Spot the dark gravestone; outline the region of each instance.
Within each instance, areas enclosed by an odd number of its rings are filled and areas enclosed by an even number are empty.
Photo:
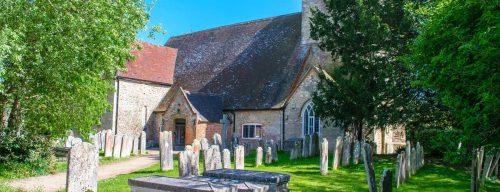
[[[392,171],[387,169],[385,169],[382,174],[380,181],[380,192],[391,192],[392,190]]]
[[[374,170],[373,166],[372,155],[372,150],[370,145],[366,143],[363,146],[363,154],[362,154],[364,159],[365,171],[367,178],[369,192],[377,192],[376,182]]]

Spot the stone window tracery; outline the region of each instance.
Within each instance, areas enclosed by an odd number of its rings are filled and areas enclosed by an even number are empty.
[[[313,103],[309,101],[309,102],[306,103],[304,109],[303,107],[302,117],[303,135],[311,135],[315,133],[320,133],[320,123],[321,125],[320,117],[316,116],[315,112],[314,111]]]

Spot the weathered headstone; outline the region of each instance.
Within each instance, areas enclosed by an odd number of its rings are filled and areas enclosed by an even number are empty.
[[[411,164],[412,168],[411,166],[411,171],[412,175],[416,174],[416,152],[415,148],[412,148],[411,153],[412,153],[411,156],[411,162],[412,160]]]
[[[93,145],[85,142],[86,143],[75,144],[70,150],[68,156],[68,165],[66,185],[66,190],[69,192],[94,191],[97,191],[97,173],[99,158],[98,152],[97,148]]]
[[[99,141],[100,139],[98,134],[89,134],[89,139],[96,148],[97,149],[99,150]]]
[[[220,134],[216,133],[213,135],[213,137],[214,145],[218,145],[221,146],[222,144],[222,139]]]
[[[99,132],[100,149],[103,150],[104,150],[105,146],[106,134],[107,131],[103,130]]]
[[[244,149],[244,155],[247,156],[251,153],[251,148],[249,143],[243,143]]]
[[[147,154],[146,153],[146,141],[147,137],[146,136],[146,132],[144,131],[142,131],[140,137],[140,151],[141,155]]]
[[[340,162],[341,154],[342,151],[343,141],[342,137],[339,136],[336,140],[334,155],[332,165],[333,170],[337,170],[338,166]]]
[[[293,146],[293,147],[290,152],[290,160],[298,159],[302,154],[302,150],[301,152],[302,146],[302,141],[300,140],[295,140]]]
[[[401,159],[402,161],[400,163],[401,166],[400,167],[401,170],[400,171],[401,182],[399,183],[403,183],[406,179],[407,177],[406,172],[407,174],[406,169],[407,169],[406,164],[407,166],[406,161],[406,156],[405,151],[401,151]]]
[[[319,134],[318,133],[314,133],[312,136],[312,143],[311,141],[312,148],[311,153],[313,156],[321,154],[320,153],[320,141],[321,143],[319,136]]]
[[[124,135],[122,138],[121,148],[121,152],[120,156],[121,158],[128,157],[130,153],[128,153],[129,149],[129,144],[130,140],[128,135]]]
[[[160,132],[159,140],[160,148],[160,164],[161,170],[165,171],[174,169],[173,168],[173,153],[172,136],[172,132],[170,131],[162,131],[164,132]]]
[[[483,170],[481,178],[481,185],[484,185],[485,180],[488,175],[488,173],[490,170],[490,168],[493,162],[493,156],[491,155],[486,155],[486,156],[483,166]]]
[[[328,175],[328,142],[326,138],[323,138],[321,143],[320,152],[321,153],[320,158],[320,170],[322,175]]]
[[[223,168],[226,169],[230,169],[231,167],[231,158],[230,151],[228,149],[224,149],[223,152]]]
[[[351,141],[349,137],[347,135],[344,140],[343,147],[342,162],[342,166],[348,166],[350,164],[351,154]]]
[[[191,171],[190,169],[191,175],[198,176],[200,175],[199,170],[199,156],[200,156],[199,152],[197,153],[193,151],[190,153],[192,153],[190,163],[191,161]]]
[[[105,141],[105,145],[104,149],[105,157],[109,157],[113,156],[114,137],[114,135],[112,131],[111,130],[107,130],[105,136],[106,137]]]
[[[256,151],[256,166],[258,166],[262,165],[263,154],[263,150],[262,147],[258,147]]]
[[[497,171],[498,164],[500,159],[500,153],[499,151],[496,155],[495,160],[493,162],[489,172],[488,173],[488,177],[490,177],[494,174],[493,173]]]
[[[420,164],[421,164],[420,158],[421,154],[421,150],[420,147],[421,147],[419,142],[417,142],[416,147],[416,167],[417,171],[421,166]]]
[[[273,142],[275,141],[271,139],[266,142],[266,145],[269,147],[271,147],[272,153],[272,160],[273,162],[277,162],[278,160],[278,148],[277,143]]]
[[[363,146],[363,154],[362,154],[364,159],[365,173],[366,173],[369,191],[370,192],[377,192],[376,182],[374,170],[373,166],[372,155],[372,150],[370,145],[365,143]]]
[[[193,153],[191,150],[187,150],[179,152],[179,176],[182,177],[183,177],[191,175],[191,160]]]
[[[201,149],[204,151],[209,149],[210,147],[210,143],[209,145],[208,139],[204,138],[202,138],[201,141]]]
[[[74,137],[70,135],[70,136],[67,137],[65,143],[65,147],[72,147],[72,141],[74,138]]]
[[[114,138],[113,157],[116,158],[120,158],[121,153],[121,149],[122,145],[121,146],[122,141],[122,137],[124,136],[121,135],[115,135]]]
[[[205,171],[219,169],[223,168],[222,167],[222,162],[220,150],[218,145],[212,145],[211,147],[204,151],[204,167]]]
[[[380,183],[380,192],[392,192],[392,171],[388,169],[385,169],[382,174],[381,176]]]
[[[400,170],[401,170],[400,168],[401,164],[400,166],[401,160],[401,154],[398,154],[396,159],[395,170],[395,180],[396,188],[399,188],[401,179],[400,178]]]
[[[201,144],[200,140],[196,139],[194,139],[192,144],[193,148],[193,152],[198,153],[200,153],[201,148]]]
[[[405,170],[406,172],[405,173],[408,179],[409,178],[411,177],[411,145],[410,141],[407,141],[406,144],[405,152],[406,154],[406,159],[405,157],[406,161]]]
[[[303,146],[302,151],[302,157],[309,157],[309,153],[310,141],[310,137],[308,135],[304,135],[303,143],[302,148]]]
[[[231,122],[227,115],[224,114],[222,120],[222,125],[223,123],[222,130],[222,141],[221,146],[224,150],[227,146],[228,147],[227,137],[227,133]]]
[[[271,147],[267,147],[266,151],[265,162],[267,164],[271,164],[272,162],[272,149]]]
[[[314,152],[316,144],[314,143],[313,138],[314,138],[312,134],[310,135],[305,136],[310,138],[307,139],[309,139],[308,146],[308,155],[309,157],[314,155]]]
[[[245,158],[244,150],[244,146],[240,145],[235,149],[235,169],[244,169],[244,156]]]
[[[359,163],[359,159],[361,155],[361,145],[359,141],[357,139],[354,143],[353,158],[353,164],[357,165]]]
[[[139,137],[134,137],[133,142],[133,147],[132,154],[137,155],[139,154]]]

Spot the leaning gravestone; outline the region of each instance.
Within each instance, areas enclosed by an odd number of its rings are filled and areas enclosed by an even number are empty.
[[[68,159],[68,168],[67,173],[66,188],[68,192],[95,191],[97,191],[97,173],[99,158],[98,152],[97,148],[93,145],[85,142],[85,143],[76,144],[69,150]]]
[[[132,154],[137,155],[139,154],[139,137],[134,137],[133,142],[133,147]]]
[[[336,140],[334,155],[332,165],[333,170],[337,170],[338,166],[340,162],[341,154],[342,151],[343,141],[342,137],[339,136]]]
[[[361,152],[361,148],[360,143],[357,139],[354,144],[353,157],[353,164],[357,165],[359,162],[359,160]]]
[[[244,146],[240,145],[235,149],[235,169],[244,169],[244,156],[245,158],[244,150]]]
[[[222,168],[221,155],[220,150],[218,145],[211,145],[210,148],[204,151],[204,167],[205,171],[217,169],[221,169]]]
[[[120,158],[121,150],[122,144],[121,146],[122,141],[122,137],[124,136],[120,135],[115,135],[114,138],[113,157],[116,158]]]
[[[113,132],[111,130],[107,130],[105,136],[105,145],[104,149],[105,157],[109,157],[113,156],[113,152],[114,136]]]
[[[224,149],[223,152],[223,168],[226,169],[230,169],[231,167],[231,160],[230,151],[228,149]]]
[[[258,166],[262,165],[263,154],[263,150],[262,147],[258,147],[256,151],[256,166]]]
[[[342,166],[348,166],[350,164],[351,152],[351,142],[349,137],[347,135],[344,141],[343,149],[342,160]]]
[[[179,176],[181,177],[185,177],[191,175],[191,160],[193,153],[191,150],[187,150],[179,152]]]
[[[147,137],[146,136],[146,132],[144,131],[142,131],[140,137],[140,151],[141,155],[147,154],[146,153],[146,141]]]
[[[160,142],[160,164],[161,170],[165,171],[174,169],[173,168],[173,157],[172,132],[170,131],[164,131],[160,133],[159,144]]]
[[[370,145],[365,143],[363,146],[363,154],[365,169],[365,173],[366,173],[369,191],[370,192],[377,192],[377,190],[375,176],[372,159],[372,150]]]
[[[216,133],[213,135],[213,137],[214,145],[218,145],[221,146],[222,144],[222,139],[220,134]]]
[[[328,175],[328,142],[326,138],[323,138],[321,143],[320,154],[321,152],[320,159],[320,170],[322,175]]]
[[[265,159],[265,163],[267,164],[271,164],[272,162],[272,149],[271,147],[267,147]]]
[[[380,180],[380,192],[392,192],[392,171],[388,169],[385,169],[383,172],[383,173]]]

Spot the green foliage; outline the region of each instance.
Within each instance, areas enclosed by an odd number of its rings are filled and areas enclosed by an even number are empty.
[[[499,146],[500,110],[500,55],[500,13],[498,9],[500,5],[500,1],[472,0],[445,0],[435,4],[435,9],[429,13],[424,25],[420,29],[420,33],[412,47],[412,51],[407,63],[416,75],[416,80],[412,82],[416,86],[423,87],[434,91],[439,101],[443,103],[450,112],[454,126],[460,134],[456,139],[462,142],[469,152],[474,147],[485,145]],[[452,152],[455,151],[456,149],[448,149]]]
[[[367,128],[384,127],[391,124],[404,123],[410,111],[415,107],[410,104],[418,104],[410,100],[414,98],[410,91],[410,73],[405,68],[399,57],[407,53],[406,47],[414,36],[414,23],[411,15],[407,12],[404,1],[396,0],[380,1],[376,0],[358,1],[346,0],[330,1],[326,0],[327,14],[314,9],[311,21],[311,35],[313,39],[318,40],[320,48],[331,53],[337,59],[341,62],[340,66],[335,66],[329,75],[325,74],[321,75],[321,80],[313,99],[316,111],[325,119],[334,119],[333,123],[337,126],[354,129],[359,140],[362,136],[361,132],[366,124]]]

